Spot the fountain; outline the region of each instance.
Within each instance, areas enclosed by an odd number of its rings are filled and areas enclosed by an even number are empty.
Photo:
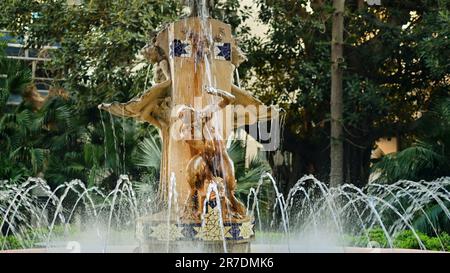
[[[63,184],[52,190],[43,179],[31,178],[18,186],[0,180],[0,226],[2,233],[10,236],[13,240],[0,236],[0,251],[20,251],[15,249],[23,249],[27,252],[65,252],[72,251],[93,252],[125,252],[140,251],[173,252],[250,251],[248,241],[221,240],[228,230],[226,218],[220,217],[221,202],[217,202],[218,209],[211,211],[210,205],[202,212],[204,223],[191,225],[180,219],[174,225],[173,217],[156,218],[157,211],[152,206],[157,199],[144,193],[139,193],[127,176],[121,176],[113,190],[106,193],[97,187],[86,188],[82,181],[74,180]],[[251,251],[259,253],[282,252],[410,252],[414,250],[399,250],[396,241],[397,236],[406,231],[411,235],[409,241],[422,250],[430,250],[414,221],[421,220],[435,237],[433,250],[448,251],[450,236],[441,231],[433,211],[440,208],[442,215],[438,218],[441,223],[450,220],[449,203],[450,178],[442,178],[428,182],[399,181],[390,185],[372,183],[361,189],[347,184],[337,188],[328,188],[326,184],[311,176],[302,177],[285,196],[278,191],[276,182],[270,174],[265,174],[250,192],[247,204],[248,214],[255,217],[256,230],[248,229],[249,234],[255,232],[259,235],[252,241]],[[202,237],[215,240],[187,240],[183,230],[185,226],[198,230]],[[218,184],[211,183],[206,190],[206,200],[210,200],[213,195],[220,195]],[[262,218],[264,201],[269,201],[271,216]],[[177,208],[177,194],[174,190],[167,208]],[[137,223],[148,230],[137,228],[141,248],[137,249],[134,229]],[[274,200],[264,200],[264,191],[269,189],[274,191]],[[201,230],[205,227],[214,227],[217,231]],[[172,175],[170,189],[176,186]],[[375,239],[371,235],[374,231],[378,234]],[[351,236],[352,242],[345,241]]]
[[[98,107],[117,116],[129,117],[152,124],[159,129],[163,140],[159,198],[162,210],[158,213],[137,220],[137,234],[143,251],[161,250],[161,245],[167,245],[170,251],[186,241],[190,243],[197,240],[210,251],[248,252],[249,243],[254,234],[254,219],[247,215],[244,205],[235,198],[236,181],[233,164],[227,152],[226,145],[230,134],[237,128],[273,118],[277,115],[275,109],[267,107],[233,82],[235,71],[246,58],[232,35],[230,25],[208,17],[211,1],[190,1],[191,16],[166,26],[153,37],[152,43],[144,48],[142,54],[156,67],[154,80],[156,84],[140,97],[126,103],[103,104]],[[181,212],[179,206],[184,207]]]
[[[450,236],[442,231],[442,222],[450,222],[450,177],[427,182],[399,181],[393,184],[370,183],[362,189],[348,184],[333,189],[312,176],[303,176],[285,196],[279,190],[275,179],[269,174],[263,175],[250,190],[245,205],[235,198],[237,182],[225,144],[232,131],[242,126],[277,118],[277,111],[264,105],[233,82],[233,74],[245,58],[231,34],[230,26],[208,17],[209,1],[190,1],[192,10],[191,16],[170,24],[162,29],[143,50],[143,54],[155,67],[155,85],[138,98],[126,103],[101,104],[99,108],[115,116],[128,117],[152,124],[160,130],[163,144],[159,190],[156,195],[136,191],[137,187],[126,175],[121,175],[113,190],[107,192],[96,186],[87,188],[81,180],[68,181],[52,190],[44,179],[30,178],[20,185],[0,180],[0,250],[24,249],[28,252],[65,252],[72,251],[95,252],[346,252],[371,252],[373,247],[383,247],[387,253],[397,247],[396,238],[403,231],[410,231],[412,239],[422,251],[428,249],[416,223],[421,222],[435,238],[433,249],[448,251]],[[374,241],[370,234],[376,229],[383,242]],[[349,244],[343,240],[350,235],[355,241]],[[140,245],[136,249],[136,237]]]

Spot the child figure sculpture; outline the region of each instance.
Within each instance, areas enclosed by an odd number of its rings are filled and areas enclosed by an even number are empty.
[[[204,109],[197,111],[193,108],[186,106],[181,107],[178,112],[178,117],[183,121],[180,130],[180,135],[184,142],[188,144],[192,152],[195,154],[189,162],[187,168],[187,181],[190,186],[191,190],[188,200],[188,205],[184,217],[194,220],[199,220],[202,215],[208,188],[211,183],[216,183],[219,190],[219,198],[213,194],[210,200],[221,200],[222,213],[224,219],[241,219],[245,217],[245,208],[243,204],[237,200],[234,194],[236,187],[236,182],[233,163],[227,152],[226,143],[216,131],[216,129],[211,123],[214,114],[233,102],[235,97],[229,93],[222,90],[218,90],[213,88],[205,88],[208,94],[221,97],[222,101],[216,105],[208,105]]]

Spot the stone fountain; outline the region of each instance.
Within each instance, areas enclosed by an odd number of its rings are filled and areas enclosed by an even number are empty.
[[[190,0],[191,16],[162,28],[141,52],[155,67],[154,85],[141,96],[126,103],[101,104],[99,108],[117,116],[128,117],[152,124],[159,128],[163,141],[163,152],[157,210],[151,215],[153,198],[138,198],[127,175],[120,176],[113,190],[105,192],[100,186],[87,187],[85,182],[75,179],[51,188],[45,180],[31,177],[22,183],[0,180],[0,252],[128,252],[135,248],[135,240],[128,237],[130,227],[132,236],[136,233],[142,252],[169,252],[192,251],[215,252],[249,252],[252,241],[252,252],[369,252],[373,253],[418,252],[418,250],[394,249],[401,245],[395,240],[402,236],[422,250],[431,249],[448,250],[448,235],[442,232],[446,227],[440,225],[450,221],[450,177],[445,177],[430,181],[412,181],[402,180],[392,184],[372,182],[362,189],[347,183],[333,189],[313,176],[304,176],[293,185],[286,196],[280,193],[277,181],[269,174],[264,174],[249,192],[247,208],[235,198],[234,193],[238,182],[234,176],[233,164],[226,150],[226,142],[237,128],[278,118],[278,112],[262,103],[240,88],[233,75],[245,57],[231,33],[230,26],[208,17],[211,1]],[[275,198],[268,202],[272,208],[272,216],[266,216],[270,223],[261,218],[260,208],[263,203],[264,188],[273,192]],[[254,213],[259,226],[271,232],[260,233],[254,242]],[[30,90],[34,108],[39,108],[42,100]],[[424,228],[432,240],[425,239]]]
[[[191,15],[166,26],[153,37],[151,43],[142,50],[143,56],[155,66],[154,79],[155,85],[138,98],[125,103],[101,104],[99,108],[120,117],[131,117],[137,120],[150,123],[159,129],[163,142],[159,194],[161,212],[139,219],[136,230],[142,251],[162,251],[166,245],[168,251],[175,251],[188,244],[200,245],[203,250],[217,252],[249,252],[250,242],[254,235],[254,219],[246,214],[246,208],[234,195],[237,183],[234,173],[233,163],[228,154],[226,147],[227,141],[234,130],[240,127],[262,121],[267,121],[278,114],[274,108],[264,106],[261,102],[239,87],[234,81],[235,71],[246,58],[240,49],[229,25],[208,17],[210,1],[190,1]]]

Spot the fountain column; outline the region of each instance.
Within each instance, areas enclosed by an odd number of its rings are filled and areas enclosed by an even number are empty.
[[[245,58],[233,37],[230,26],[220,21],[209,18],[202,12],[194,12],[192,16],[170,24],[156,35],[151,44],[144,49],[144,54],[156,67],[155,80],[156,84],[142,96],[127,103],[101,104],[100,108],[119,116],[125,116],[153,124],[160,129],[163,140],[159,197],[163,205],[160,213],[140,219],[137,224],[137,236],[145,251],[161,251],[161,242],[171,242],[166,245],[170,251],[185,246],[187,242],[197,242],[209,251],[220,252],[224,251],[245,252],[249,250],[249,243],[254,234],[254,219],[246,214],[244,205],[234,197],[236,186],[233,164],[227,153],[226,142],[234,129],[263,120],[271,119],[276,112],[266,107],[259,101],[233,83],[233,72]]]

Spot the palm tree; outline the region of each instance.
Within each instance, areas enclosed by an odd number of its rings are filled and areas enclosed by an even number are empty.
[[[450,176],[450,98],[445,98],[435,103],[430,111],[424,114],[418,122],[418,138],[412,146],[397,153],[387,155],[374,165],[373,170],[381,174],[377,182],[392,183],[403,179],[416,181],[423,180],[431,180],[445,176]],[[425,209],[425,213],[418,215],[412,219],[413,226],[418,230],[432,236],[436,235],[429,221],[431,221],[438,233],[443,232],[450,232],[450,221],[444,208],[450,208],[450,202],[444,200],[441,204],[435,202],[428,205]]]
[[[3,50],[0,49],[0,151],[2,155],[0,159],[0,178],[16,182],[21,180],[31,175],[35,175],[42,169],[46,150],[34,147],[33,142],[33,136],[35,131],[32,125],[35,114],[27,108],[10,106],[8,104],[9,99],[12,94],[17,95],[22,95],[25,91],[32,81],[31,71],[22,63],[18,61],[12,60],[6,58]]]
[[[248,167],[246,167],[247,155],[247,147],[244,141],[237,140],[233,140],[228,150],[231,159],[233,160],[235,168],[235,176],[238,182],[238,187],[236,191],[236,195],[240,200],[244,201],[246,200],[251,188],[255,188],[260,179],[263,174],[271,171],[269,163],[261,157],[257,155],[250,159]]]
[[[450,98],[445,98],[434,105],[430,111],[424,114],[418,122],[418,137],[412,146],[405,149],[399,152],[391,154],[385,156],[373,166],[373,171],[381,173],[378,182],[392,183],[402,179],[412,180],[416,181],[421,180],[431,180],[440,177],[450,175]]]

